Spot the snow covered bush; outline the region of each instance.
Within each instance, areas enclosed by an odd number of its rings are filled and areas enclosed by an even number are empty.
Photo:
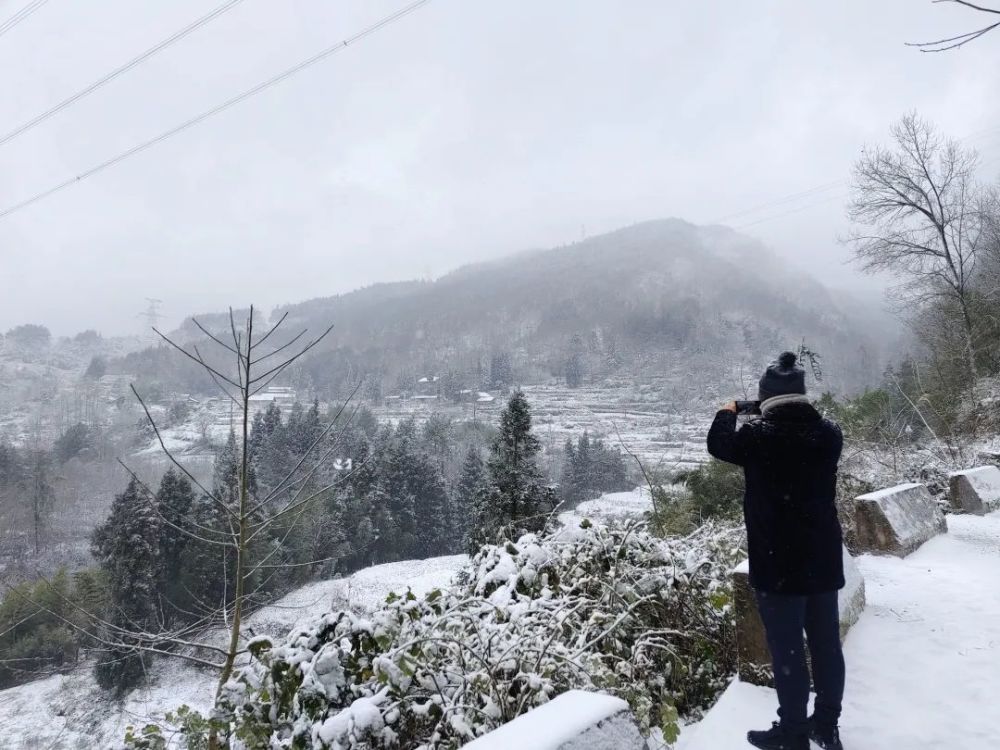
[[[277,645],[260,638],[249,645],[255,659],[227,684],[213,717],[231,748],[322,748],[332,750],[398,748],[455,748],[573,687],[606,691],[628,700],[645,732],[659,727],[669,739],[676,731],[678,717],[695,714],[712,702],[735,670],[734,629],[728,573],[739,557],[740,531],[709,525],[682,539],[664,540],[652,536],[639,524],[601,526],[585,521],[577,528],[521,537],[517,542],[483,548],[449,590],[434,590],[424,598],[391,595],[384,608],[367,618],[346,611],[332,612]]]

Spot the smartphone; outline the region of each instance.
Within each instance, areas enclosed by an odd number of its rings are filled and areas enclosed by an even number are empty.
[[[760,406],[761,402],[757,400],[752,401],[748,400],[736,400],[737,415],[760,415],[761,411]]]

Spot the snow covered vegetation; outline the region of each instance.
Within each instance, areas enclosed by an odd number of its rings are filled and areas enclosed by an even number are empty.
[[[740,554],[741,533],[731,528],[707,526],[687,538],[666,541],[652,536],[638,523],[598,525],[585,521],[577,526],[483,548],[459,575],[456,584],[418,597],[411,592],[390,596],[383,607],[364,617],[346,610],[330,612],[282,641],[259,638],[249,644],[254,659],[230,680],[210,721],[188,715],[180,736],[189,747],[200,747],[210,722],[216,725],[231,747],[311,747],[335,750],[408,747],[455,748],[570,689],[602,690],[625,698],[641,721],[641,730],[676,737],[679,718],[699,715],[727,685],[734,668],[733,625],[728,573]],[[132,740],[132,747],[155,747],[169,736],[151,728]]]

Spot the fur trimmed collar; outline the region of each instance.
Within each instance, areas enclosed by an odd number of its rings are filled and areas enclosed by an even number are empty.
[[[793,404],[810,404],[809,398],[802,394],[784,394],[767,399],[761,403],[761,412],[763,416],[767,416],[770,411],[777,407]]]

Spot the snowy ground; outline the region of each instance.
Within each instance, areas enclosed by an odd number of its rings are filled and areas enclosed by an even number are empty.
[[[996,750],[1000,745],[1000,725],[993,709],[1000,685],[1000,512],[986,517],[949,516],[949,534],[935,538],[906,559],[864,556],[857,561],[866,580],[868,607],[847,638],[848,682],[842,733],[847,750]],[[183,703],[204,710],[211,703],[212,675],[176,661],[162,659],[155,664],[150,684],[117,703],[107,698],[94,685],[89,664],[65,676],[54,677],[0,692],[0,747],[11,750],[101,748],[121,738],[127,723],[144,724]],[[255,614],[249,622],[257,633],[279,634],[334,607],[369,611],[381,603],[390,590],[404,591],[408,585],[418,594],[447,583],[466,558],[456,556],[374,566],[347,578],[309,584]],[[746,729],[768,727],[777,704],[772,690],[734,682],[701,723],[685,728],[677,750],[744,750]],[[586,505],[573,517],[624,515],[640,512],[649,497],[639,489],[628,493],[612,493]]]
[[[995,750],[1000,747],[1000,721],[994,706],[1000,691],[1000,512],[986,517],[949,516],[949,534],[934,538],[906,559],[864,556],[858,562],[866,581],[868,608],[847,638],[844,649],[849,669],[841,736],[847,750]],[[686,730],[678,750],[744,750],[746,732],[750,728],[766,728],[774,717],[776,701],[773,691],[735,682],[701,723]]]
[[[559,514],[559,521],[566,526],[571,526],[577,524],[585,518],[597,521],[606,521],[613,518],[622,519],[640,519],[648,512],[652,510],[652,502],[648,488],[638,487],[632,490],[624,492],[607,493],[596,499],[582,502],[575,509]]]
[[[612,445],[625,448],[640,458],[647,470],[669,472],[695,467],[707,460],[704,438],[715,412],[716,401],[711,399],[704,402],[675,401],[671,381],[663,380],[644,384],[621,381],[571,389],[562,384],[525,385],[523,389],[531,408],[534,431],[548,454],[560,454],[568,437],[575,440],[586,431]],[[495,424],[506,400],[497,393],[493,403],[452,405],[438,400],[428,402],[413,399],[403,402],[394,401],[373,409],[379,419],[394,423],[412,416],[419,424],[436,412],[456,420],[474,420]],[[634,459],[628,458],[630,469],[634,467]]]
[[[212,673],[178,660],[160,658],[152,667],[149,684],[134,691],[121,701],[111,700],[94,682],[91,663],[83,663],[69,674],[54,676],[0,692],[0,748],[7,750],[93,750],[121,741],[129,724],[140,726],[161,719],[165,713],[185,704],[204,712],[211,706],[215,679]],[[308,584],[249,617],[247,625],[254,633],[282,636],[297,624],[304,623],[332,609],[347,608],[367,613],[380,605],[391,591],[402,593],[409,587],[419,596],[447,583],[468,558],[459,555],[373,566],[345,578]]]

